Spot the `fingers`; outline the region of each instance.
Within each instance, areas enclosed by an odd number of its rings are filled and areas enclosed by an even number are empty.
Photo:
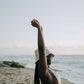
[[[38,20],[34,19],[30,22],[33,23],[39,23]]]
[[[34,19],[31,21],[31,25],[35,27],[38,27],[40,25],[38,21],[39,20]]]
[[[35,19],[34,18],[31,22],[31,24],[33,27],[35,23]]]

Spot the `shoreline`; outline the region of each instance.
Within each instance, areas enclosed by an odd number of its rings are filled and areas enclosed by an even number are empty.
[[[66,79],[62,78],[61,79],[61,83],[64,84],[75,84],[71,82]]]
[[[2,65],[4,64],[1,62],[0,61],[0,84],[11,84],[12,81],[12,84],[34,84],[34,69],[28,68],[15,68],[6,66],[2,67],[4,66],[1,66]],[[61,81],[62,83],[60,84],[75,84],[71,82],[66,79],[62,78],[61,77]]]

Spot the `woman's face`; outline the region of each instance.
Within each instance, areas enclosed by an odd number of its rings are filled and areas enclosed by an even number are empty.
[[[52,55],[48,55],[47,58],[47,64],[50,65],[51,65],[53,55],[52,57]]]

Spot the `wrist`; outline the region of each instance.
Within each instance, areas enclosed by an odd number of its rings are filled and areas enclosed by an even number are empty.
[[[41,25],[38,25],[37,28],[40,29],[41,29]]]

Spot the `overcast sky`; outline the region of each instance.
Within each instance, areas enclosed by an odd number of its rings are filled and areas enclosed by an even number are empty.
[[[50,50],[56,54],[84,54],[84,1],[82,0],[0,0],[0,55],[19,55],[34,54],[34,51],[37,47],[37,29],[33,28],[31,25],[31,20],[34,18],[38,19],[40,23],[43,27],[44,34],[45,44]]]

